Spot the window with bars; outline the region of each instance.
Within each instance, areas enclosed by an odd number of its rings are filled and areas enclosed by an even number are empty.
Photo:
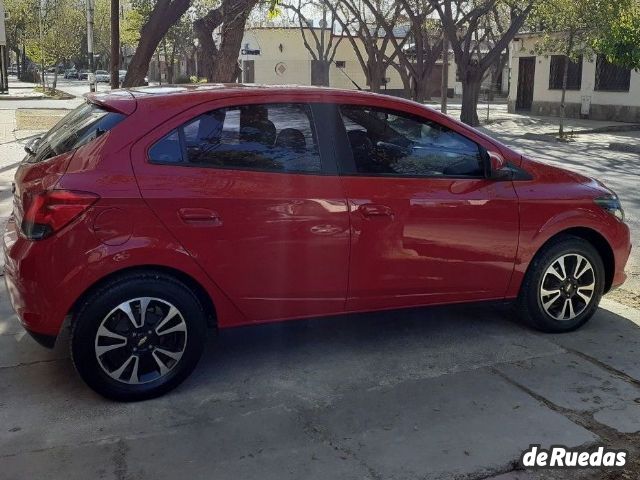
[[[567,82],[567,90],[580,90],[581,86],[582,68],[582,55],[576,61],[572,61],[567,57],[563,55],[552,55],[551,57],[549,77],[549,89],[562,89],[565,65],[565,61],[569,60]]]
[[[598,91],[609,91],[628,92],[630,88],[630,69],[623,68],[608,62],[604,56],[598,54],[596,61],[595,90]]]

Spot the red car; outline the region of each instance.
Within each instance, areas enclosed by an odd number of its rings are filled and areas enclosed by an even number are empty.
[[[602,295],[625,280],[624,267],[630,252],[630,236],[617,195],[597,181],[528,159],[473,129],[417,103],[370,93],[313,88],[200,85],[191,87],[154,87],[92,95],[44,136],[31,143],[14,179],[14,212],[4,232],[5,278],[11,301],[25,328],[42,343],[52,345],[64,324],[71,328],[71,352],[78,372],[91,387],[107,397],[129,401],[156,396],[178,385],[193,369],[202,353],[207,327],[222,328],[280,320],[427,305],[494,300],[517,300],[519,314],[541,330],[561,333],[581,326],[594,314]]]

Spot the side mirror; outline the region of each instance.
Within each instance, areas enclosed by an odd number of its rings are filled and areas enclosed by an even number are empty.
[[[495,180],[509,179],[512,175],[512,171],[508,168],[508,164],[502,156],[502,155],[497,152],[493,151],[487,151],[488,159],[488,167],[487,178]]]

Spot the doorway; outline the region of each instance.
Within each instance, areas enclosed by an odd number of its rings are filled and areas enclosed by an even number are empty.
[[[517,110],[531,110],[533,100],[535,71],[535,63],[536,57],[521,57],[519,60],[518,82],[516,107]]]

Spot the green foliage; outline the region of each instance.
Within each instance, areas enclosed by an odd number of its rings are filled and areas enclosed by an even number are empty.
[[[38,3],[36,0],[4,0],[5,10],[9,17],[6,23],[7,46],[15,52],[18,52],[25,41],[28,31],[33,25],[37,23]]]
[[[126,10],[120,28],[121,40],[121,44],[127,46],[134,47],[138,44],[140,37],[140,32],[146,20],[144,13],[137,9]]]
[[[54,2],[43,2],[34,9],[35,14],[26,27],[24,42],[27,54],[31,59],[46,66],[55,65],[71,58],[81,49],[85,20],[84,9],[79,8],[77,0],[58,0]]]
[[[597,38],[594,39],[592,44],[594,49],[605,56],[609,62],[613,63],[626,68],[640,70],[640,2],[636,1],[627,8],[623,9],[618,16],[609,23],[608,28],[604,29]]]
[[[594,53],[593,47],[595,39],[599,37],[619,16],[621,12],[632,0],[539,0],[536,4],[530,17],[530,25],[537,29],[541,28],[543,32],[542,39],[536,47],[537,53],[561,53],[575,60],[581,55],[590,56]]]

